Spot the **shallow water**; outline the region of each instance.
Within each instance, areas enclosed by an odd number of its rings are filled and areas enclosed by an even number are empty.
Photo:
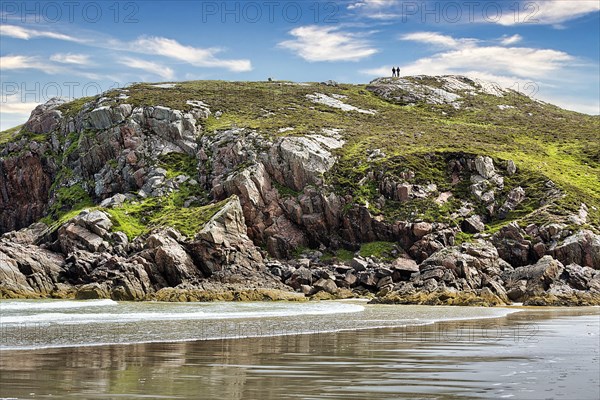
[[[466,398],[563,399],[599,399],[600,308],[526,310],[507,315],[507,310],[451,307],[373,306],[352,302],[324,302],[304,304],[276,303],[225,303],[172,305],[118,303],[111,312],[98,303],[74,314],[113,314],[130,310],[140,314],[171,313],[173,308],[183,315],[192,313],[219,314],[253,312],[253,318],[203,320],[204,326],[223,327],[221,331],[206,330],[203,335],[243,336],[249,332],[227,330],[232,327],[253,329],[255,334],[278,334],[265,329],[276,322],[286,336],[282,336],[82,347],[62,347],[0,352],[0,397],[117,399],[128,398],[251,399],[384,399],[412,398],[462,399]],[[151,323],[146,320],[125,323],[123,333],[127,339],[147,338],[157,332],[169,333],[176,341],[188,338],[196,321],[170,319]],[[117,326],[110,318],[101,323],[74,319],[70,326],[86,330],[94,340],[105,340],[105,329]],[[489,319],[449,320],[453,318],[490,317],[494,315],[505,315]],[[362,329],[368,326],[382,326],[393,323],[394,328]],[[13,338],[2,335],[3,344],[14,345]],[[39,322],[28,321],[24,333]],[[293,334],[298,330],[308,333],[310,327],[316,334]],[[257,316],[261,313],[280,313],[276,316]],[[39,346],[48,346],[48,340],[40,340]],[[137,327],[135,333],[130,332],[131,324]],[[56,337],[51,344],[60,346]]]
[[[47,300],[31,301],[0,301],[0,350],[108,344],[157,342],[272,336],[330,332],[381,327],[399,327],[409,325],[421,325],[448,320],[499,317],[517,310],[504,308],[442,307],[408,306],[397,307],[368,305],[364,301],[294,302],[259,302],[171,303],[149,302],[117,302],[110,300],[72,301]]]

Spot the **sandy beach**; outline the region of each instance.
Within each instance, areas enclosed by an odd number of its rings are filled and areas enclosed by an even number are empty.
[[[498,318],[445,321],[427,325],[390,328],[347,330],[339,332],[231,339],[84,347],[67,347],[0,352],[0,398],[79,398],[102,399],[140,398],[262,399],[454,399],[477,398],[552,399],[596,399],[600,397],[599,381],[600,308],[529,308]],[[377,306],[379,311],[392,311],[394,306]],[[349,318],[342,314],[332,318]]]

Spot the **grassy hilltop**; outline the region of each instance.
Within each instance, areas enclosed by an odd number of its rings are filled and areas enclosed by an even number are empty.
[[[201,123],[204,136],[232,128],[246,128],[272,138],[288,135],[299,136],[319,132],[323,129],[337,129],[346,144],[335,152],[339,161],[323,178],[339,194],[350,194],[358,204],[368,205],[370,211],[387,219],[422,219],[430,221],[448,221],[451,215],[470,195],[468,187],[451,187],[445,160],[456,154],[488,155],[500,166],[504,160],[514,160],[519,172],[507,179],[505,192],[518,185],[525,189],[528,198],[504,219],[488,221],[487,230],[493,231],[513,220],[518,220],[521,224],[549,222],[566,215],[576,213],[582,202],[589,206],[588,223],[598,228],[600,220],[600,117],[571,112],[511,91],[498,96],[480,91],[476,93],[458,89],[453,92],[460,96],[460,107],[450,103],[432,104],[426,101],[399,101],[376,94],[365,85],[276,82],[191,81],[166,84],[141,83],[103,94],[108,100],[103,105],[131,104],[135,107],[162,106],[184,111],[192,109],[187,100],[196,99],[209,105],[213,114]],[[435,183],[440,192],[452,189],[454,197],[441,206],[429,198],[413,200],[402,204],[388,200],[383,208],[376,205],[380,194],[375,181],[364,179],[369,173],[394,177],[408,170],[414,171],[416,183]],[[134,234],[143,232],[144,221],[163,218],[184,203],[176,199],[167,205],[151,199],[152,218],[124,218],[136,214],[136,209],[111,212],[122,219],[124,230]],[[49,219],[58,219],[73,208],[89,207],[92,203],[84,190],[63,188],[56,191],[57,200]],[[164,160],[163,165],[172,175],[196,169],[196,159],[181,157]],[[24,137],[34,141],[50,140],[42,135],[31,135],[17,127],[0,133],[0,147]],[[309,95],[321,93],[366,112],[347,111],[312,101]],[[79,114],[93,98],[83,98],[61,105],[58,109],[67,117]],[[433,77],[406,77],[406,81],[431,89],[442,88],[443,81]],[[540,206],[548,180],[555,183],[563,195],[548,204]],[[80,138],[73,137],[66,152],[75,151]],[[282,195],[295,195],[294,191],[285,187],[278,187]],[[380,157],[371,156],[374,149],[380,149]],[[70,156],[57,154],[58,158]]]

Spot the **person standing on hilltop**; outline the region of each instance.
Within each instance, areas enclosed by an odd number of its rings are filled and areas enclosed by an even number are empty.
[[[398,77],[399,79],[400,75],[400,67],[397,67],[396,70],[396,77]]]
[[[392,69],[392,77],[396,77],[396,69],[394,66]]]

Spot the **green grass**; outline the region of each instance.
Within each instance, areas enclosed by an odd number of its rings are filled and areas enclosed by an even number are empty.
[[[376,241],[362,244],[358,254],[363,257],[374,257],[380,260],[385,261],[389,261],[394,259],[391,253],[396,248],[396,244],[392,242]]]
[[[197,172],[197,162],[196,158],[184,153],[176,153],[174,152],[159,156],[159,166],[167,170],[167,179],[171,179],[180,175],[186,175],[194,179],[196,178]]]
[[[193,237],[200,231],[207,221],[223,207],[229,200],[225,200],[217,203],[200,206],[183,207],[181,193],[176,192],[168,196],[160,198],[154,197],[138,201],[127,202],[122,207],[107,209],[115,225],[113,229],[125,232],[130,239],[147,233],[156,228],[163,227],[172,227],[188,237]]]
[[[367,86],[342,84],[336,87],[313,83],[294,85],[287,82],[251,82],[193,81],[177,83],[174,89],[157,88],[145,83],[130,86],[127,100],[116,99],[119,91],[107,92],[111,104],[125,102],[137,106],[161,105],[186,111],[191,110],[186,100],[201,100],[210,106],[213,116],[200,122],[206,135],[233,127],[253,129],[266,137],[318,133],[324,128],[339,128],[346,143],[343,148],[336,151],[338,162],[323,178],[339,195],[351,195],[355,204],[368,205],[372,214],[382,216],[386,221],[420,218],[427,221],[440,221],[456,224],[449,216],[461,206],[461,200],[475,202],[469,190],[469,180],[453,187],[446,167],[450,157],[486,155],[493,157],[498,167],[509,158],[517,164],[518,174],[506,178],[506,188],[496,195],[501,204],[512,187],[523,186],[528,198],[504,220],[491,220],[487,229],[496,229],[515,219],[523,223],[550,221],[576,211],[583,201],[590,207],[590,226],[600,227],[600,145],[597,134],[600,129],[600,118],[563,110],[555,106],[539,103],[517,93],[502,98],[490,95],[464,96],[462,109],[456,110],[448,105],[417,104],[412,106],[394,104],[366,90]],[[441,206],[429,199],[418,199],[403,203],[387,201],[383,207],[378,206],[379,188],[372,178],[362,185],[357,184],[370,173],[380,179],[385,176],[397,179],[406,171],[413,171],[416,177],[410,183],[422,184],[435,183],[440,192],[450,190],[454,195],[449,202]],[[195,177],[197,166],[193,157],[174,154],[162,157],[158,161],[170,178],[182,174]],[[360,108],[376,110],[376,115],[347,112],[310,102],[305,96],[316,92],[346,96],[344,102]],[[204,198],[196,206],[206,203],[206,194],[197,188],[184,186],[180,192],[170,197],[172,211],[182,205],[186,198],[198,196]],[[548,179],[552,180],[565,195],[540,211],[540,202],[545,196],[545,184]],[[58,108],[69,116],[76,115],[91,97],[62,105]],[[138,218],[139,225],[129,220],[131,214],[122,214],[123,224],[136,233],[150,221]],[[67,139],[65,154],[75,154],[78,146],[77,137]],[[19,128],[0,133],[0,143],[14,140]],[[435,77],[410,78],[437,88],[441,85]],[[375,161],[368,161],[368,154],[374,149],[381,149],[386,156]],[[297,191],[275,184],[282,197],[297,196]],[[512,105],[514,109],[500,110],[497,105]],[[278,133],[279,128],[293,127],[293,131]],[[181,217],[198,217],[186,211]],[[218,119],[214,115],[218,111],[223,113]]]
[[[321,261],[326,262],[334,261],[343,262],[349,262],[355,257],[355,253],[349,250],[345,249],[339,249],[335,251],[328,251],[321,257]]]
[[[277,190],[281,198],[291,197],[295,198],[299,196],[300,194],[301,193],[294,190],[293,189],[281,184],[273,179],[273,185]]]
[[[23,125],[20,125],[0,132],[0,145],[10,142],[15,140],[19,133]]]
[[[70,187],[60,187],[55,192],[55,199],[46,216],[42,221],[50,225],[60,225],[76,215],[82,210],[86,208],[94,207],[94,202],[88,193],[81,184],[77,184]]]
[[[82,97],[66,103],[62,104],[57,107],[57,110],[61,111],[65,117],[73,117],[77,115],[81,111],[83,107],[86,103],[90,102],[99,97],[100,96],[92,96],[88,97]]]

